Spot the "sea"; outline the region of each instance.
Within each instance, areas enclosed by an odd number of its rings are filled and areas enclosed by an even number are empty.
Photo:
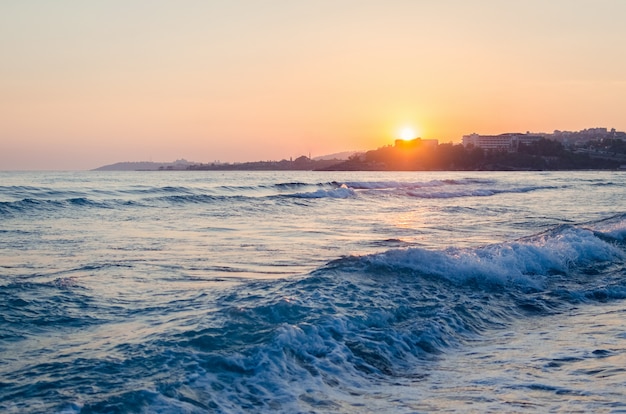
[[[171,171],[81,172],[0,172],[0,413],[395,413],[460,412],[495,413],[566,412],[626,413],[626,171],[500,172],[324,172]]]

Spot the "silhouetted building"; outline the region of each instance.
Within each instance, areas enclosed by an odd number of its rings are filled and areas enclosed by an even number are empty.
[[[411,140],[407,140],[397,139],[395,142],[395,147],[398,148],[411,149],[416,148],[422,146],[430,149],[438,147],[438,140],[434,139],[426,139],[416,138]]]

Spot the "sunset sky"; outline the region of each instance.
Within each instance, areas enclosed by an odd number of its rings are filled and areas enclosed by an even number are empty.
[[[79,0],[31,1],[0,2],[0,170],[25,169],[89,169],[120,161],[171,161],[181,158],[196,162],[274,160],[310,154],[314,156],[349,150],[374,149],[394,142],[403,126],[413,127],[421,137],[459,143],[463,134],[566,130],[600,127],[626,129],[626,1],[618,0],[457,0],[280,0],[88,1]]]

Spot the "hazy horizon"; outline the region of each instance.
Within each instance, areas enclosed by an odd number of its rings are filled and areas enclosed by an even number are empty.
[[[123,161],[157,161],[234,162],[287,159],[310,153],[316,156],[352,150],[370,150],[393,142],[403,127],[412,127],[421,138],[457,143],[466,133],[543,132],[601,127],[626,130],[626,56],[623,52],[625,1],[602,0],[502,2],[496,1],[316,1],[190,1],[182,3],[136,1],[84,2],[63,0],[49,3],[11,2],[0,5],[0,170],[85,170]]]

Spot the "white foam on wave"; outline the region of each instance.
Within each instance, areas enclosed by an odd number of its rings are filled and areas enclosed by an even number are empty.
[[[272,341],[257,348],[217,357],[216,361],[228,369],[216,372],[199,371],[188,383],[198,391],[196,395],[209,400],[222,412],[239,412],[243,406],[258,412],[351,412],[362,403],[362,395],[378,392],[377,380],[386,370],[367,358],[371,350],[373,359],[381,358],[379,363],[384,365],[386,360],[389,370],[405,369],[423,373],[427,363],[411,352],[408,345],[420,339],[420,334],[397,331],[370,329],[365,325],[341,316],[326,317],[317,323],[282,324],[278,326]],[[361,355],[352,348],[360,345],[365,355]],[[386,402],[381,400],[381,410],[385,407]],[[374,349],[366,349],[366,345],[374,346]],[[392,356],[397,357],[392,361],[387,360]]]
[[[300,326],[285,324],[278,328],[274,340],[262,346],[245,351],[216,356],[213,360],[212,368],[217,364],[221,369],[199,369],[186,380],[194,392],[193,399],[211,403],[212,408],[220,412],[234,413],[241,412],[242,408],[252,409],[256,412],[300,412],[309,411],[313,408],[335,411],[339,406],[341,392],[337,393],[325,380],[328,375],[340,377],[344,383],[344,387],[351,382],[358,381],[358,376],[349,374],[348,353],[340,343],[332,338],[327,329],[311,325]],[[359,388],[367,386],[367,382],[364,380],[354,385]],[[343,332],[346,328],[339,323],[335,328]],[[170,402],[179,405],[178,401],[174,400]]]
[[[550,273],[557,272],[566,273],[573,268],[588,266],[598,262],[608,262],[626,259],[626,254],[618,247],[597,237],[592,231],[574,227],[565,227],[531,238],[472,249],[449,248],[441,251],[434,251],[418,248],[412,248],[405,250],[393,250],[380,254],[369,256],[366,260],[375,265],[408,268],[427,274],[440,276],[453,281],[461,282],[472,279],[501,284],[512,282],[539,288]]]
[[[355,196],[355,191],[347,186],[341,186],[341,187],[329,190],[324,189],[320,189],[314,192],[298,193],[293,194],[292,197],[301,198],[342,198],[340,199],[349,198]]]
[[[387,181],[366,181],[346,182],[341,186],[356,190],[373,191],[384,191],[415,198],[440,199],[468,197],[487,197],[505,193],[525,193],[540,190],[552,189],[555,187],[549,186],[536,186],[497,188],[481,187],[488,184],[496,184],[492,180],[466,179],[444,180],[434,180],[419,182]]]

